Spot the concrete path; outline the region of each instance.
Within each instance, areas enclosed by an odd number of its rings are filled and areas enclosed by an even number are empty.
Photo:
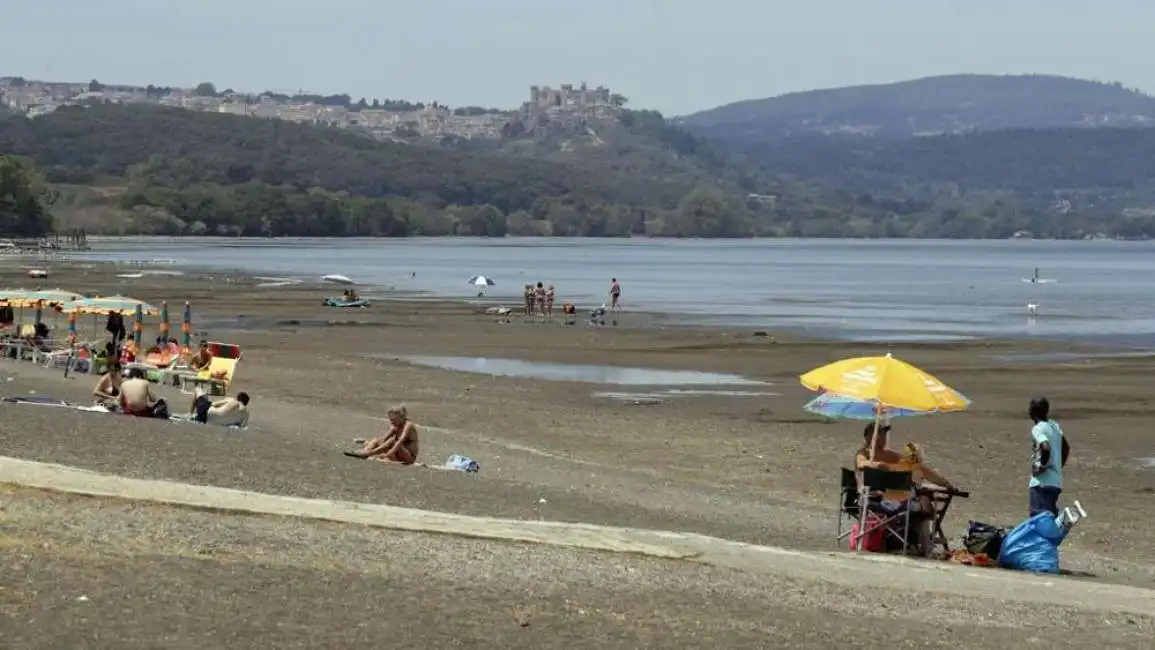
[[[54,491],[231,512],[306,518],[399,530],[559,546],[696,562],[777,577],[834,583],[852,590],[865,587],[982,598],[992,600],[1058,605],[1086,611],[1123,612],[1145,615],[1155,612],[1155,591],[1052,576],[1037,576],[887,556],[806,552],[734,542],[704,535],[542,521],[526,521],[468,516],[380,505],[292,497],[164,481],[125,478],[68,467],[0,456],[0,482]]]

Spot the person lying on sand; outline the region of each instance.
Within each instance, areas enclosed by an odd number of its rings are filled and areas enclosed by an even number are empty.
[[[226,396],[214,402],[203,389],[198,387],[191,408],[192,419],[197,422],[219,426],[231,426],[244,427],[248,424],[250,397],[246,392],[239,392],[235,398]]]
[[[154,408],[159,400],[151,393],[151,383],[146,379],[142,370],[138,368],[131,368],[127,379],[121,383],[119,399],[123,413],[139,417],[154,417]]]
[[[406,464],[416,463],[419,451],[419,438],[418,429],[414,423],[408,420],[406,407],[400,405],[390,408],[387,414],[391,423],[391,428],[385,435],[366,442],[360,450],[344,453],[349,456],[364,459],[372,458],[376,460]]]
[[[927,482],[948,490],[955,489],[951,482],[922,461],[914,445],[907,445],[908,453],[903,454],[888,448],[888,438],[891,428],[889,424],[879,426],[876,437],[875,426],[872,422],[864,428],[864,445],[857,451],[855,466],[858,471],[868,468],[897,472],[911,472],[916,486]],[[910,523],[918,538],[920,549],[923,555],[929,555],[934,545],[933,533],[934,505],[930,498],[923,496],[910,505],[914,518]],[[880,504],[884,511],[891,514],[906,510],[910,492],[889,492],[883,494],[883,500]],[[870,446],[874,438],[873,454]]]
[[[212,355],[207,342],[202,341],[196,354],[190,359],[189,364],[190,369],[197,372],[208,368],[212,361]]]
[[[122,368],[118,362],[113,361],[109,366],[104,374],[100,376],[93,390],[93,394],[96,399],[96,404],[116,403],[121,393],[122,375]]]

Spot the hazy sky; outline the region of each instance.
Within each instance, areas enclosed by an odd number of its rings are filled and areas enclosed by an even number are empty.
[[[656,108],[672,116],[738,100],[824,87],[881,82],[948,73],[1049,73],[1107,80],[1155,92],[1155,0],[617,0],[45,0],[8,0],[0,12],[0,74],[53,80],[190,86],[202,81],[246,91],[302,89],[312,92],[504,107],[516,107],[527,97],[529,85],[603,84],[629,98],[631,107]]]

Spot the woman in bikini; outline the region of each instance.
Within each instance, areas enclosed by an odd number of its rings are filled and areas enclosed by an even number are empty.
[[[614,311],[620,310],[620,306],[619,302],[621,294],[621,286],[616,278],[612,278],[610,292],[611,304],[610,309]]]
[[[525,320],[528,320],[532,318],[534,311],[534,290],[533,285],[527,284],[524,288],[524,300],[525,304],[524,311]]]
[[[547,317],[548,321],[552,321],[552,312],[554,305],[556,292],[553,285],[549,285],[546,293],[545,300],[546,304],[545,305]]]
[[[344,452],[349,456],[359,458],[406,464],[416,463],[419,451],[419,436],[418,429],[414,423],[408,420],[406,407],[399,405],[390,408],[387,414],[391,424],[390,430],[383,436],[366,442],[360,450],[353,452]]]
[[[533,293],[537,317],[538,316],[544,323],[545,315],[546,291],[542,282],[537,282],[536,286]]]

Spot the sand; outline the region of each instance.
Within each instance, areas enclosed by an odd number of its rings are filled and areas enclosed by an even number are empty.
[[[823,422],[800,409],[810,395],[797,384],[797,374],[837,358],[888,350],[935,373],[975,401],[971,412],[896,422],[893,439],[919,441],[931,463],[974,496],[954,506],[946,529],[957,540],[969,518],[1010,525],[1025,517],[1029,445],[1026,403],[1033,394],[1047,394],[1074,448],[1066,490],[1092,513],[1064,545],[1063,566],[1097,580],[1150,588],[1155,582],[1154,522],[1143,516],[1155,491],[1155,474],[1136,459],[1155,455],[1148,434],[1153,401],[1146,383],[1155,359],[1106,359],[1066,364],[1007,363],[1002,354],[1074,349],[1069,345],[1019,341],[881,346],[752,336],[752,331],[658,327],[659,318],[625,313],[617,327],[596,328],[497,322],[469,304],[387,297],[366,310],[325,309],[319,302],[339,289],[309,286],[256,289],[257,280],[221,274],[119,280],[108,267],[54,269],[52,287],[127,293],[152,302],[168,299],[175,319],[185,298],[193,301],[197,329],[245,348],[234,388],[254,396],[252,427],[243,432],[26,406],[0,405],[3,454],[136,477],[167,479],[307,497],[334,498],[479,515],[578,522],[696,532],[735,540],[805,549],[832,549],[839,467],[849,463],[860,440],[860,425]],[[619,583],[612,592],[649,612],[611,625],[599,619],[587,628],[578,614],[559,614],[557,636],[544,641],[518,628],[501,637],[496,619],[478,615],[487,599],[461,604],[465,639],[500,639],[497,646],[548,647],[568,639],[616,639],[619,647],[698,645],[703,639],[736,644],[846,643],[853,619],[814,584],[821,597],[786,600],[771,586],[747,606],[739,572],[718,572],[698,590],[699,568],[658,569],[639,559],[605,560],[680,583],[680,590]],[[635,389],[459,373],[373,358],[415,354],[455,355],[735,373],[770,384],[742,389],[779,393],[768,397],[670,396],[657,405],[631,405],[592,395],[598,391]],[[422,458],[436,463],[457,452],[479,460],[483,470],[476,475],[358,461],[340,455],[352,440],[381,431],[385,407],[403,401],[423,429]],[[371,584],[372,570],[324,578],[289,555],[272,565],[247,566],[231,584],[222,568],[206,568],[197,594],[268,589],[289,589],[297,581]],[[85,400],[93,380],[0,360],[0,392]],[[424,559],[413,571],[391,569],[395,588],[442,612],[451,587],[462,581],[452,563]],[[584,553],[476,542],[492,562],[511,567],[593,562]],[[161,576],[195,571],[206,560],[141,553],[120,563],[148,556]],[[560,599],[598,598],[600,579],[574,580],[550,585]],[[1003,605],[991,602],[955,607],[966,635]],[[265,615],[267,623],[291,614],[310,620],[308,600],[333,597],[318,586],[316,591]],[[902,639],[919,639],[943,625],[888,611],[903,622]],[[113,569],[92,572],[87,583],[128,592],[135,588]],[[517,579],[480,581],[502,598],[525,588]],[[437,626],[417,625],[410,641],[438,645]],[[1027,637],[1025,622],[986,639],[992,644]],[[805,639],[793,634],[827,620],[833,636]],[[301,647],[346,647],[359,637],[335,637],[332,646],[305,635]],[[1097,627],[1085,624],[1086,637],[1046,634],[1038,639],[1094,642]],[[104,504],[83,502],[95,528],[105,527]],[[0,276],[0,285],[28,286],[11,265]],[[674,626],[688,611],[706,628]],[[346,526],[317,524],[318,529],[341,528],[341,535],[369,535]],[[182,407],[189,398],[166,388],[165,396]],[[54,506],[46,514],[61,522],[73,517]],[[364,602],[354,587],[339,602]],[[157,522],[162,516],[144,507],[138,517]],[[213,543],[208,532],[189,536],[195,543]],[[52,571],[69,572],[71,564],[46,562]],[[669,591],[668,608],[652,594]],[[193,637],[175,633],[171,648]],[[417,535],[423,548],[439,545]]]

